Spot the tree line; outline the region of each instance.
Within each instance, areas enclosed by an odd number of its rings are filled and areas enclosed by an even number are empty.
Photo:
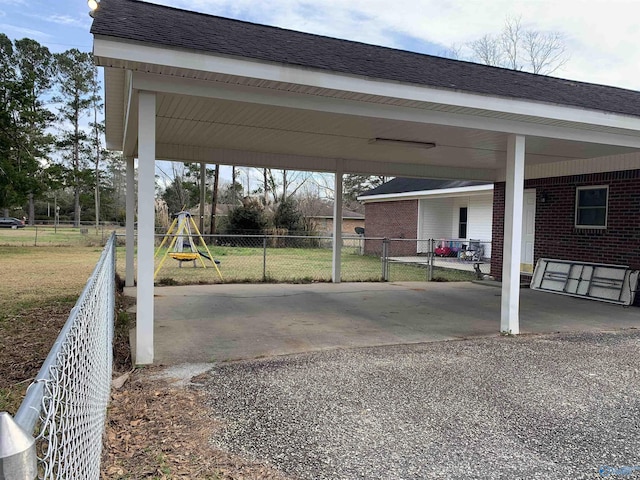
[[[38,220],[58,219],[79,226],[81,221],[121,221],[124,217],[124,160],[118,155],[106,151],[103,145],[104,122],[101,118],[103,106],[97,69],[90,53],[72,49],[59,53],[51,53],[47,47],[29,38],[12,41],[7,35],[0,33],[0,213],[4,216],[27,216],[31,225]]]

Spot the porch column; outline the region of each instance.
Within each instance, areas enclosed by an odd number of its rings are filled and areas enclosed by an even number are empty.
[[[519,333],[520,266],[521,254],[522,228],[523,197],[524,185],[525,137],[521,135],[509,135],[507,143],[506,174],[503,259],[501,309],[501,320],[500,331],[515,334]]]
[[[333,224],[333,244],[332,267],[332,283],[340,283],[341,279],[341,257],[342,237],[341,233],[342,229],[342,208],[343,202],[342,198],[343,182],[343,169],[342,162],[339,160],[337,161],[334,184],[334,201]]]
[[[135,364],[153,364],[154,353],[153,349],[154,341],[153,335],[154,325],[154,237],[155,215],[155,200],[154,196],[155,184],[156,109],[156,96],[153,92],[140,91],[139,96],[138,148],[138,205],[137,280],[136,353]]]
[[[125,278],[125,286],[130,287],[134,286],[134,259],[135,237],[135,182],[134,157],[126,157],[126,211],[125,242],[126,247]]]

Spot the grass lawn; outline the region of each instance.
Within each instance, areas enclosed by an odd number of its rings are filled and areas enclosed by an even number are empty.
[[[217,246],[210,249],[214,258],[220,261],[219,269],[222,275],[221,280],[211,262],[204,258],[205,269],[198,259],[194,268],[193,262],[183,262],[182,266],[177,260],[167,256],[156,277],[156,283],[166,285],[203,284],[227,282],[260,282],[264,280],[272,282],[319,282],[331,280],[331,269],[332,253],[330,249],[316,248],[268,248],[265,257],[262,248],[236,247],[223,247]],[[381,281],[382,272],[380,257],[355,254],[353,248],[344,248],[341,257],[342,264],[341,271],[342,281]],[[425,281],[427,277],[427,270],[424,266],[406,265],[395,263],[390,266],[390,281]],[[468,281],[474,278],[474,273],[443,269],[434,269],[434,278],[441,281]],[[156,269],[158,268],[166,250],[161,250],[156,257]],[[118,266],[120,272],[124,272],[124,262],[121,254]]]
[[[53,226],[30,226],[20,229],[0,229],[0,245],[5,246],[99,246],[104,244],[113,230],[113,227],[100,227],[97,231],[95,227],[89,227],[75,228],[66,226],[54,228]],[[120,229],[123,233],[125,229]]]
[[[39,369],[88,279],[102,251],[102,247],[38,247],[0,246],[0,411],[8,411],[13,414],[22,398],[26,388]],[[1,233],[0,244],[7,235]]]

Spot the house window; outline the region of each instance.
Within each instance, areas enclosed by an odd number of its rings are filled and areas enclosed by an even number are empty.
[[[463,239],[467,238],[467,223],[468,207],[461,207],[459,211],[459,225],[458,238]]]
[[[576,194],[576,206],[575,223],[577,228],[606,228],[608,197],[608,186],[596,186],[594,187],[577,187]]]

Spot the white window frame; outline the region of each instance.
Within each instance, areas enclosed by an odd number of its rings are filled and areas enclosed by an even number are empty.
[[[608,222],[608,215],[609,193],[609,185],[597,185],[593,186],[582,186],[576,187],[575,206],[574,224],[575,228],[580,229],[606,229]],[[606,192],[605,215],[604,225],[582,225],[578,224],[579,212],[580,207],[579,203],[580,193],[581,191],[590,190],[600,190],[605,188]]]
[[[466,239],[465,240],[469,238],[469,233],[468,229],[469,225],[469,206],[467,203],[466,205],[462,205],[458,206],[458,225],[457,238],[464,239]],[[462,224],[460,213],[463,208],[466,209],[466,217],[467,217],[464,223],[465,229],[465,236],[463,237],[460,236],[460,228]]]

